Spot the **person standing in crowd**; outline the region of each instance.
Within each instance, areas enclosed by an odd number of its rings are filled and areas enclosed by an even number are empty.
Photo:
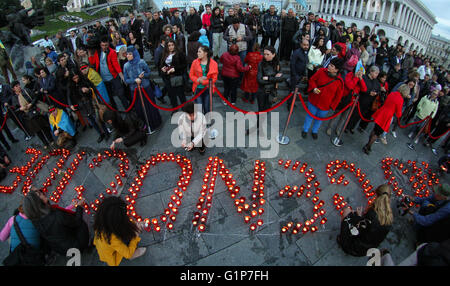
[[[388,81],[389,86],[393,87],[397,86],[398,83],[402,81],[402,79],[401,64],[399,63],[395,65],[394,68],[389,70],[387,81]]]
[[[128,46],[134,46],[136,50],[138,50],[140,57],[144,58],[143,57],[144,49],[143,51],[142,40],[140,43],[135,33],[136,32],[131,31],[128,35],[127,47]]]
[[[107,90],[111,103],[114,108],[118,108],[113,98],[113,95],[117,97],[121,100],[124,110],[129,106],[129,100],[124,96],[123,87],[120,80],[124,81],[124,77],[118,61],[116,51],[109,47],[109,40],[105,37],[101,39],[100,45],[100,49],[96,50],[94,54],[88,58],[91,66],[95,67],[95,71],[96,71],[100,74],[103,81],[106,86]]]
[[[292,39],[298,29],[299,25],[297,18],[295,16],[293,9],[289,9],[287,17],[283,18],[281,25],[282,32],[280,44],[280,61],[289,61],[291,54],[293,50],[293,43]]]
[[[128,25],[131,33],[132,31],[133,33],[136,38],[136,44],[142,47],[142,32],[141,34],[142,24],[143,24],[141,20],[137,19],[136,18],[134,13],[133,12],[129,13],[129,18]]]
[[[374,127],[369,137],[369,141],[363,148],[363,152],[369,155],[371,151],[371,147],[383,132],[388,132],[393,118],[394,114],[399,118],[401,117],[402,113],[402,108],[404,99],[407,99],[410,95],[410,89],[408,85],[404,84],[397,90],[399,91],[392,92],[388,95],[382,107],[377,110],[373,115],[374,121],[375,122]]]
[[[258,6],[254,5],[252,8],[251,12],[247,14],[244,20],[244,24],[247,25],[250,30],[252,34],[252,39],[249,41],[248,46],[249,48],[253,48],[254,44],[259,42],[258,41],[258,35],[261,34],[261,18],[260,11]],[[225,29],[229,26],[227,25],[226,24]]]
[[[181,26],[178,25],[180,24],[176,24],[172,25],[172,39],[174,40],[179,51],[186,55],[186,40],[182,32],[181,31]]]
[[[186,98],[184,94],[184,80],[183,76],[186,71],[187,63],[185,54],[179,50],[174,40],[170,39],[167,42],[158,67],[162,72],[162,77],[164,78],[164,82],[167,84],[166,88],[168,91],[169,96],[172,107],[174,108],[178,106],[177,98],[179,98],[181,104],[186,102]]]
[[[192,63],[197,57],[198,48],[203,45],[199,42],[198,41],[199,39],[201,34],[197,31],[195,31],[191,33],[188,38],[187,49],[187,64],[190,69]]]
[[[178,121],[178,128],[181,140],[182,140],[181,147],[190,152],[191,151],[197,149],[202,156],[206,151],[206,146],[204,142],[204,138],[207,130],[206,125],[206,119],[202,112],[195,110],[194,102],[189,102],[181,108],[183,112]]]
[[[314,20],[315,20],[315,16],[314,13],[310,12],[309,12],[306,18],[301,21],[299,25],[299,29],[302,30],[306,31],[310,36],[311,40],[313,40],[316,34],[316,26]],[[306,30],[305,27],[308,23],[309,25],[309,29]],[[332,40],[333,43],[338,42]]]
[[[148,37],[151,44],[151,50],[153,57],[155,52],[155,51],[159,44],[160,38],[163,33],[162,29],[165,24],[164,20],[160,17],[158,12],[154,12],[152,21],[150,22],[149,29],[149,33]]]
[[[344,90],[344,82],[339,74],[343,65],[342,59],[335,58],[330,63],[327,68],[321,68],[309,79],[308,90],[308,101],[307,108],[313,115],[319,118],[324,118],[330,109],[335,110],[342,98]],[[309,129],[314,118],[308,114],[307,114],[303,125],[302,138],[306,138]],[[317,141],[318,135],[318,131],[322,122],[322,121],[316,119],[312,128],[312,138]]]
[[[80,37],[78,37],[75,30],[72,30],[71,29],[68,44],[69,42],[69,50],[71,54],[75,54],[76,50],[83,45],[82,40]]]
[[[56,78],[51,74],[49,74],[47,68],[37,68],[37,72],[39,73],[39,78],[38,80],[40,88],[39,90],[40,94],[39,97],[42,96],[44,101],[48,100],[53,102],[59,106],[63,108],[66,103],[65,92],[63,95],[60,91],[58,87]],[[54,100],[49,97],[51,96],[61,103],[58,103]],[[60,55],[62,59],[65,56]],[[63,80],[61,77],[59,80]]]
[[[333,45],[331,49],[330,53],[326,54],[324,58],[323,65],[324,68],[327,68],[332,59],[337,58],[338,58],[340,53],[342,50],[341,46],[337,45]]]
[[[9,118],[11,118],[17,127],[24,133],[24,137],[25,141],[29,141],[32,138],[29,132],[25,123],[24,114],[20,109],[20,105],[18,99],[10,85],[0,83],[0,102],[2,106],[9,114]]]
[[[156,133],[161,126],[162,120],[158,109],[153,106],[145,97],[144,92],[155,103],[155,97],[150,88],[150,70],[145,61],[141,59],[138,52],[132,45],[127,48],[127,57],[128,61],[124,67],[124,80],[128,85],[132,94],[137,91],[137,96],[139,96],[139,92],[138,88],[140,88],[142,93],[142,103],[140,100],[136,100],[134,108],[139,118],[148,120],[148,123],[151,130],[150,134]]]
[[[7,122],[5,122],[5,123],[2,130],[0,130],[0,140],[6,149],[9,151],[11,148],[3,134],[4,130],[8,138],[12,143],[16,143],[20,141],[13,137],[13,135],[10,130],[7,124]],[[0,84],[0,101],[2,106],[6,101],[4,100],[5,98],[13,96],[12,91],[9,86],[10,85],[6,85]],[[8,116],[7,115],[3,113],[3,108],[1,108],[0,111],[0,122],[4,122],[4,116]]]
[[[189,10],[189,14],[186,19],[185,22],[185,29],[188,35],[191,35],[193,32],[198,31],[202,28],[202,20],[195,9],[196,8],[190,7]]]
[[[211,7],[209,4],[207,7],[206,5],[206,10],[201,17],[202,17],[202,25],[203,29],[205,29],[207,33],[206,34],[208,38],[209,43],[212,43],[211,23],[211,19],[212,15]]]
[[[96,112],[96,108],[101,116],[102,114],[99,109],[99,101],[96,97],[94,84],[81,74],[77,72],[71,74],[71,80],[69,84],[69,89],[68,98],[70,107],[74,112],[79,111],[80,115],[88,121],[89,125],[93,127],[99,135],[97,142],[98,143],[102,142],[105,138],[108,139],[109,137],[109,133],[106,129],[104,125],[97,117]],[[83,70],[87,70],[87,68],[83,68]]]
[[[11,73],[12,77],[13,77],[14,81],[17,81],[17,76],[12,65],[12,64],[11,60],[2,42],[0,40],[0,67],[2,71],[3,77],[4,77],[7,84],[10,84],[10,80],[8,72]]]
[[[192,63],[190,71],[189,76],[193,83],[192,88],[192,92],[196,95],[205,88],[209,87],[210,81],[214,87],[218,77],[218,64],[211,58],[212,54],[209,48],[205,46],[201,46],[198,50],[197,54],[197,58]],[[210,96],[207,88],[195,101],[197,103],[202,105],[202,110],[203,114],[210,112]]]
[[[362,42],[359,47],[360,51],[360,57],[361,63],[362,63],[364,67],[368,68],[370,66],[374,64],[374,63],[369,65],[370,57],[368,52],[367,51],[367,44],[366,42]],[[375,56],[373,59],[373,62],[375,62]]]
[[[48,35],[45,35],[44,38],[42,45],[43,48],[49,47],[53,50],[55,50],[56,49],[54,44],[52,40],[51,39],[50,40]]]
[[[121,45],[127,46],[127,41],[122,37],[118,31],[116,31],[113,33],[113,37],[111,41],[111,47],[115,49],[119,46],[123,46]]]
[[[225,17],[224,24],[224,30],[226,30],[231,24],[232,26],[232,23],[233,19],[237,17],[235,14],[235,12],[233,8],[229,8],[228,11],[228,15],[229,16]]]
[[[276,9],[274,5],[270,5],[269,13],[264,14],[262,18],[262,22],[263,36],[262,40],[261,45],[264,48],[269,42],[269,38],[270,40],[270,46],[274,47],[280,33],[280,24],[281,20],[280,18],[276,13]]]
[[[48,110],[48,105],[45,111],[45,107],[39,99],[39,96],[34,94],[29,90],[25,89],[22,89],[19,82],[15,80],[12,84],[13,91],[18,100],[19,106],[19,110],[23,113],[23,117],[26,129],[31,135],[37,134],[39,138],[43,144],[46,150],[49,146],[49,145],[53,143],[53,139],[50,133],[50,127],[48,121],[44,115]],[[38,103],[41,108],[38,107]]]
[[[121,35],[128,35],[128,34],[130,30],[130,29],[125,17],[121,17],[120,20],[120,22],[119,31]]]
[[[70,49],[69,44],[70,46],[68,39],[64,36],[62,31],[58,31],[56,35],[56,37],[58,41],[57,47],[61,53],[66,52],[70,52]]]
[[[257,80],[259,87],[258,91],[256,95],[257,96],[258,112],[260,112],[269,109],[271,106],[271,102],[270,98],[272,95],[272,100],[276,100],[277,96],[277,89],[276,87],[277,83],[284,81],[285,79],[281,70],[278,56],[277,56],[275,48],[271,46],[266,46],[263,51],[263,58],[262,62],[258,65]],[[257,115],[257,123],[256,130],[259,130],[260,122],[260,117],[261,116]],[[250,128],[246,130],[246,135],[249,135],[250,131]]]
[[[201,34],[199,38],[199,42],[200,44],[209,48],[210,48],[210,41],[208,40],[207,31],[203,28],[201,29],[200,30],[200,34]]]
[[[354,70],[359,60],[361,53],[359,49],[359,45],[356,41],[351,44],[351,49],[347,51],[345,59],[343,74],[343,76],[347,75],[345,74]]]
[[[427,59],[424,64],[418,67],[417,72],[418,72],[420,76],[419,78],[422,82],[424,79],[426,74],[427,76],[427,73],[430,77],[432,76],[432,72],[430,64],[430,63]]]
[[[45,244],[45,247],[54,252],[66,257],[67,251],[71,248],[76,248],[82,252],[89,247],[90,240],[88,226],[83,218],[84,211],[79,202],[77,206],[71,205],[65,209],[55,205],[51,205],[43,190],[32,190],[27,193],[24,199],[23,207],[24,213],[38,231],[41,237],[41,242]],[[75,207],[75,211],[71,210]]]
[[[247,52],[247,44],[249,40],[251,40],[252,35],[249,29],[246,25],[240,23],[238,19],[234,17],[232,25],[228,27],[224,34],[224,40],[227,41],[229,47],[234,44],[238,45],[239,51],[239,56],[243,65],[244,61]]]
[[[352,211],[350,207],[345,208],[342,217],[341,228],[340,233],[337,237],[337,243],[345,253],[355,256],[367,256],[367,251],[371,248],[377,248],[386,237],[392,227],[394,219],[391,207],[391,198],[392,190],[388,184],[378,186],[375,192],[376,196],[374,201],[368,205],[364,212],[362,207],[358,207],[356,211]]]
[[[300,46],[300,48],[295,50],[290,59],[290,73],[291,75],[290,80],[290,84],[291,90],[293,90],[303,82],[307,82],[307,66],[309,62],[308,54],[309,46],[309,41],[303,40]]]
[[[373,113],[372,107],[377,95],[379,95],[381,90],[381,86],[378,80],[379,70],[378,66],[372,66],[369,70],[369,74],[362,77],[367,88],[367,92],[360,92],[359,103],[359,109],[364,119],[370,120]],[[359,125],[358,130],[361,133],[367,128],[368,122],[363,120],[360,116],[359,112],[355,108],[355,112],[353,113],[346,129],[352,134],[354,133],[354,129],[359,121]]]
[[[424,96],[419,102],[414,117],[412,121],[414,122],[423,120],[429,116],[433,119],[436,115],[438,110],[439,104],[438,97],[439,93],[439,89],[434,89],[429,96]],[[408,135],[408,138],[415,139],[414,144],[418,143],[420,137],[415,138],[420,130],[424,125],[430,123],[426,119],[424,122],[412,126]],[[410,149],[414,149],[414,146],[411,142],[407,144]]]
[[[173,11],[173,16],[171,18],[170,23],[173,27],[175,25],[180,29],[178,30],[183,31],[183,25],[182,20],[180,16],[180,12],[178,10],[174,10],[176,11]]]
[[[321,37],[316,39],[314,43],[311,47],[308,53],[308,63],[307,67],[308,71],[308,77],[310,77],[320,68],[326,53],[326,47],[324,42],[324,38]]]
[[[334,113],[335,114],[342,110],[344,108],[350,103],[354,96],[358,95],[361,92],[366,92],[367,88],[363,79],[363,74],[364,74],[362,70],[358,70],[356,73],[352,72],[347,73],[344,82],[344,89],[343,96],[341,100]],[[341,114],[339,118],[335,118],[328,121],[327,129],[326,132],[328,136],[332,136],[332,131],[333,125],[337,122],[336,128],[340,127],[344,119],[347,118],[350,108],[348,111]],[[341,131],[336,129],[335,133],[339,136]],[[344,142],[338,142],[339,147]]]
[[[244,67],[242,64],[238,54],[239,48],[237,44],[232,44],[229,49],[227,53],[226,51],[220,58],[220,61],[223,65],[222,72],[222,76],[224,83],[224,97],[228,100],[235,106],[237,94],[237,89],[239,85],[239,79],[240,73],[249,71],[251,68],[251,66]]]
[[[213,42],[213,57],[216,62],[219,58],[219,51],[220,51],[223,38],[224,28],[224,20],[220,15],[220,9],[219,7],[215,7],[212,12],[212,15],[210,20],[211,22],[211,30]]]
[[[253,46],[252,51],[248,53],[244,61],[248,66],[252,66],[253,68],[246,72],[244,75],[241,86],[241,90],[244,91],[244,97],[241,99],[245,102],[249,102],[250,104],[254,104],[254,99],[259,87],[257,79],[258,69],[255,67],[258,67],[260,63],[263,59],[260,48],[259,44],[255,43]]]
[[[145,254],[146,248],[137,246],[141,239],[138,234],[142,231],[142,226],[130,220],[127,214],[127,205],[121,198],[112,196],[103,200],[99,206],[94,218],[94,244],[98,253],[100,261],[106,262],[108,266],[118,266],[124,258],[132,260]]]
[[[378,41],[374,41],[372,45],[368,45],[366,50],[368,54],[368,59],[366,65],[362,64],[367,68],[368,68],[376,64],[377,55],[379,43]],[[379,68],[382,68],[382,66],[379,66]]]

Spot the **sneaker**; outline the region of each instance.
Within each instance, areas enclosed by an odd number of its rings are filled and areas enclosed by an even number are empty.
[[[313,139],[316,140],[318,139],[318,134],[317,133],[313,133],[311,134]]]
[[[147,249],[146,247],[140,247],[136,249],[134,253],[130,259],[131,260],[139,257],[145,254],[145,253]]]
[[[367,146],[366,144],[363,148],[363,152],[368,155],[370,154],[370,150]]]
[[[103,141],[105,136],[106,135],[102,134],[98,137],[97,142],[98,143],[99,143]]]
[[[396,131],[393,131],[391,132],[393,137],[396,138],[397,138],[397,134]]]
[[[407,145],[409,149],[414,150],[415,147],[414,146],[412,143],[407,143]]]
[[[227,105],[228,104],[224,101],[222,101],[223,103],[223,105]]]
[[[411,133],[408,134],[408,138],[410,138],[411,139],[413,135],[412,131]]]
[[[431,149],[433,154],[436,155],[438,155],[438,153],[436,149],[434,148]]]
[[[329,128],[326,130],[326,134],[329,136],[331,136],[331,132],[332,132],[331,128]]]
[[[28,141],[32,139],[32,137],[30,136],[26,136],[25,139],[25,141]]]
[[[233,106],[237,105],[235,104],[237,103],[232,103]]]
[[[374,143],[376,144],[380,143],[380,140],[378,139],[376,139]]]
[[[301,136],[303,137],[301,138],[306,138],[307,136],[307,132],[302,131]]]
[[[417,144],[418,144],[419,140],[419,139],[418,137],[415,141],[414,139],[414,143]]]
[[[380,138],[380,141],[385,145],[387,145],[387,139],[385,137],[381,137],[383,138]]]

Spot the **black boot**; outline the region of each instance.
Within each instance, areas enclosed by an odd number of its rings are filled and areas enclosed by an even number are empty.
[[[103,141],[105,137],[104,133],[103,135],[102,133],[97,140],[97,143],[99,143]]]

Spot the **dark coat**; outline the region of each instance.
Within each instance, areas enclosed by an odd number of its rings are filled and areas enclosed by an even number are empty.
[[[202,27],[202,22],[200,16],[198,14],[194,14],[194,15],[188,15],[185,21],[185,29],[188,34],[190,34],[195,31],[199,31]]]
[[[58,49],[62,52],[67,51],[65,50],[70,50],[71,43],[69,43],[69,41],[66,37],[62,36],[61,37],[58,42]]]
[[[163,33],[162,29],[165,24],[165,22],[160,18],[159,17],[157,21],[153,20],[150,22],[149,31],[149,36],[150,40],[155,47],[158,45],[159,41],[160,38]]]
[[[202,46],[202,44],[197,41],[188,41],[187,48],[187,62],[190,66],[192,63],[197,57],[198,48]]]
[[[212,33],[223,33],[224,31],[224,21],[220,16],[218,17],[212,16],[211,19],[211,28],[210,28]]]
[[[308,55],[308,51],[304,51],[302,48],[298,48],[300,49],[295,50],[292,55],[290,61],[291,80],[290,81],[291,86],[293,87],[297,86],[300,82],[301,78],[306,75],[306,66],[309,62]]]
[[[363,78],[367,88],[367,92],[360,92],[360,98],[359,100],[361,104],[361,111],[366,108],[370,108],[372,104],[376,97],[377,96],[370,96],[370,91],[375,91],[379,93],[381,89],[380,83],[379,83],[378,79],[370,79],[368,75],[364,75]]]
[[[53,206],[49,214],[33,221],[33,224],[40,233],[42,238],[47,242],[49,247],[60,255],[66,256],[67,250],[71,248],[76,248],[82,251],[88,246],[89,240],[89,234],[87,224],[82,220],[83,210],[81,207],[77,207],[75,214],[69,212],[69,211]]]
[[[169,77],[180,75],[182,75],[185,73],[187,65],[185,55],[182,53],[177,53],[172,57],[172,61],[171,66],[175,68],[175,72],[170,74]],[[159,65],[159,71],[163,67],[168,65],[165,62],[166,58],[162,57],[161,58]]]
[[[270,93],[274,91],[275,89],[276,83],[278,83],[284,81],[284,80],[283,76],[278,78],[274,76],[281,71],[276,70],[272,65],[268,63],[263,60],[259,65],[258,68],[257,80],[259,85],[259,90],[265,93]],[[269,80],[265,80],[262,78],[267,76]]]

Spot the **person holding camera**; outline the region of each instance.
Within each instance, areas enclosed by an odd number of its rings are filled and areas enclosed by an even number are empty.
[[[244,64],[244,60],[247,53],[247,48],[248,43],[252,38],[252,34],[248,27],[240,22],[238,18],[233,18],[232,23],[226,30],[223,37],[225,41],[227,41],[229,47],[234,44],[238,45],[239,51],[239,55],[242,64]]]
[[[417,232],[417,243],[432,242],[441,242],[450,238],[450,184],[444,183],[435,190],[434,195],[430,197],[418,198],[413,199],[411,196],[404,196],[409,200],[420,206],[418,211],[416,213],[405,204],[403,204],[402,209],[412,215]]]
[[[377,187],[375,191],[376,195],[375,200],[369,204],[364,212],[362,207],[358,207],[356,211],[352,211],[350,206],[343,210],[340,234],[337,237],[337,243],[342,248],[345,253],[355,256],[366,256],[368,248],[377,248],[386,237],[390,230],[394,220],[390,202],[392,191],[389,185],[385,184]]]

